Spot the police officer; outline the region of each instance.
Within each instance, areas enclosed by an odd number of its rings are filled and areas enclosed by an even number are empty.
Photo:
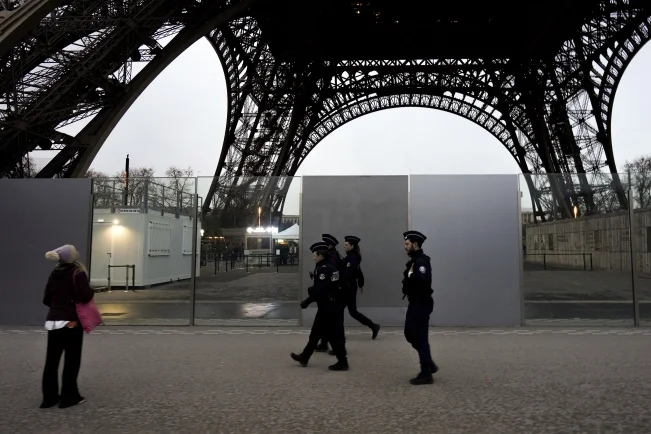
[[[342,316],[341,299],[339,279],[339,271],[328,261],[328,246],[323,242],[313,244],[310,248],[316,265],[314,276],[314,285],[307,289],[309,295],[301,304],[301,308],[305,309],[313,302],[317,302],[318,308],[306,347],[300,354],[291,353],[291,358],[305,367],[317,346],[319,338],[327,339],[331,344],[338,362],[328,367],[332,371],[344,371],[349,369],[346,351]]]
[[[333,266],[339,271],[341,276],[343,269],[343,262],[341,257],[339,253],[336,248],[339,243],[337,239],[333,235],[327,234],[322,234],[322,240],[328,247],[328,259]],[[320,343],[315,350],[318,352],[328,352],[328,343],[327,339],[322,339]],[[347,282],[340,281],[340,286],[345,284]],[[343,322],[343,305],[342,308],[342,313],[341,317]],[[344,294],[346,288],[341,288]]]
[[[380,330],[380,326],[372,321],[357,310],[356,298],[359,284],[359,288],[363,291],[364,282],[364,278],[360,267],[362,258],[359,246],[360,238],[355,236],[350,235],[345,237],[344,249],[346,252],[346,256],[343,260],[343,266],[341,275],[343,282],[347,282],[347,301],[348,311],[351,317],[372,330],[372,339],[376,339]]]
[[[403,276],[403,300],[406,296],[409,300],[404,329],[404,334],[407,340],[418,353],[421,367],[420,373],[409,382],[413,385],[433,384],[432,374],[438,371],[438,367],[432,360],[428,339],[429,321],[433,309],[431,265],[430,258],[422,251],[422,245],[426,239],[425,235],[417,231],[408,231],[403,234],[405,241],[405,249],[409,257]]]

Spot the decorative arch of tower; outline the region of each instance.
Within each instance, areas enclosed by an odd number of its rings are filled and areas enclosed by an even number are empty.
[[[0,175],[12,176],[20,173],[25,155],[37,150],[57,150],[57,155],[38,173],[39,177],[82,177],[113,128],[141,93],[167,65],[199,38],[207,37],[223,64],[228,92],[228,115],[226,132],[214,179],[204,202],[204,212],[250,213],[261,205],[275,214],[281,211],[290,180],[311,150],[336,128],[363,115],[395,107],[425,107],[453,113],[476,123],[498,139],[519,165],[529,186],[538,216],[569,217],[576,205],[583,213],[598,213],[609,207],[627,209],[626,189],[618,175],[612,147],[612,109],[617,87],[628,64],[650,38],[651,6],[636,0],[595,0],[589,16],[553,55],[512,58],[493,57],[390,60],[278,60],[250,10],[265,0],[224,0],[218,1],[152,0],[137,2],[86,0],[59,1],[33,0],[28,8],[14,11],[0,24],[6,31],[0,33]],[[60,128],[87,118],[91,121],[74,137],[61,132]],[[132,73],[133,62],[148,63],[137,75]],[[166,46],[160,40],[176,35]]]

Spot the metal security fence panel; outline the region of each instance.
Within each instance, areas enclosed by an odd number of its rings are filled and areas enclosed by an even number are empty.
[[[585,175],[520,175],[522,238],[523,280],[525,316],[528,323],[551,320],[574,323],[578,321],[599,322],[617,321],[630,325],[634,324],[633,284],[631,264],[631,216],[629,212],[630,179],[628,174],[615,175],[601,173]]]

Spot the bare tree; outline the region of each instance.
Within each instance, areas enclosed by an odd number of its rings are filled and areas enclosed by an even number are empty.
[[[119,198],[122,188],[118,186],[116,180],[104,173],[90,168],[83,177],[93,179],[94,208],[111,208],[117,204],[121,203]]]
[[[176,206],[178,201],[181,209],[190,210],[192,206],[192,196],[194,192],[195,181],[193,168],[182,169],[175,166],[171,166],[165,172],[166,178],[164,184],[167,188],[168,194],[164,195],[165,206]]]
[[[139,206],[143,204],[145,192],[149,183],[154,179],[154,169],[145,167],[135,167],[129,170],[128,189],[125,193],[127,185],[125,171],[123,170],[116,174],[114,178],[118,183],[121,201],[119,203],[124,205],[124,193],[126,196],[126,206]]]
[[[169,212],[173,212],[178,208],[186,210],[191,210],[195,182],[194,173],[192,168],[182,169],[172,166],[165,171],[166,178],[155,178],[154,169],[145,167],[135,167],[130,170],[128,192],[126,192],[127,200],[127,206],[139,206],[143,204],[145,193],[145,189],[149,198],[149,206]],[[108,176],[104,173],[90,168],[84,177],[94,178],[95,207],[111,207],[123,205],[126,185],[125,170],[121,171],[112,176]]]
[[[627,161],[624,166],[625,171],[630,173],[631,184],[631,194],[634,208],[646,208],[651,207],[651,156],[641,156],[631,161]]]
[[[9,171],[5,173],[4,178],[33,178],[37,175],[38,171],[36,168],[36,165],[34,161],[29,155],[25,155],[14,168]]]

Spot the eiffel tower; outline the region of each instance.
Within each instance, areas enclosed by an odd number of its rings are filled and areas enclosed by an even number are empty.
[[[626,188],[619,177],[613,152],[611,125],[614,97],[623,72],[651,35],[651,0],[547,0],[543,2],[512,0],[440,2],[424,0],[36,0],[26,1],[0,0],[0,176],[17,176],[29,151],[56,150],[57,154],[36,177],[83,177],[109,134],[130,106],[162,70],[200,37],[208,39],[222,63],[228,92],[228,118],[224,142],[203,211],[255,214],[261,203],[280,213],[290,180],[312,149],[336,128],[363,115],[395,107],[423,107],[451,112],[474,122],[497,138],[518,163],[532,195],[535,214],[545,217],[549,203],[563,217],[570,217],[576,205],[586,214],[601,212],[607,197],[620,209],[627,209]],[[74,137],[61,132],[61,127],[84,120],[88,123]],[[135,75],[131,70],[136,61],[147,65]]]

